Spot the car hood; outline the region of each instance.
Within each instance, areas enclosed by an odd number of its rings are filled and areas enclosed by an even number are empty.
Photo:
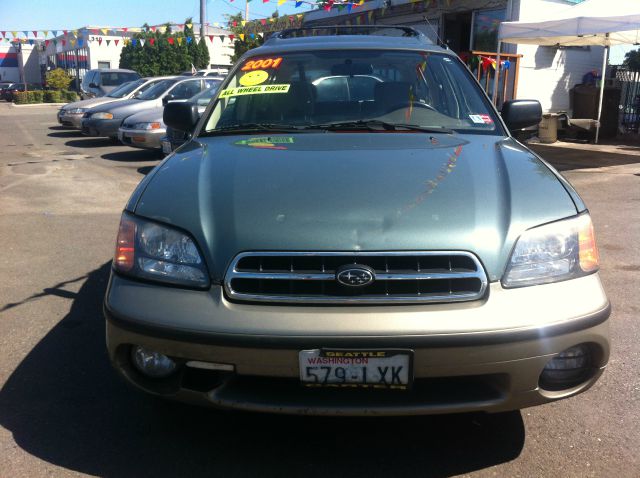
[[[130,99],[128,100],[120,101],[116,104],[106,104],[95,107],[90,110],[91,113],[104,112],[109,112],[113,114],[115,118],[125,118],[134,114],[156,108],[162,105],[161,100],[146,100]]]
[[[514,140],[496,136],[381,132],[377,133],[318,133],[263,136],[222,136],[198,138],[162,163],[146,178],[132,197],[128,209],[140,215],[177,226],[191,232],[202,249],[214,280],[220,280],[233,257],[241,251],[261,250],[312,251],[461,250],[474,252],[483,263],[492,282],[500,278],[517,237],[527,228],[577,214],[577,209],[567,189],[555,171]]]
[[[80,108],[84,108],[88,109],[92,108],[109,103],[113,103],[119,101],[127,101],[118,98],[114,98],[108,97],[103,96],[80,101],[73,102],[68,104],[64,105],[62,109],[66,110]]]
[[[148,122],[161,122],[164,128],[163,115],[164,107],[157,107],[147,110],[145,110],[139,113],[134,114],[125,119],[125,123]]]

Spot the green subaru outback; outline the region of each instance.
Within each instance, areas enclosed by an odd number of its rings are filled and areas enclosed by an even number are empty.
[[[158,396],[218,407],[281,413],[353,415],[395,415],[477,411],[500,412],[544,403],[585,392],[602,374],[609,356],[608,325],[610,306],[598,276],[598,256],[590,215],[577,193],[555,170],[512,137],[509,131],[536,124],[542,115],[539,102],[528,100],[507,101],[499,114],[464,64],[451,52],[430,43],[425,37],[407,27],[288,30],[277,34],[238,62],[200,118],[195,104],[170,103],[163,112],[166,125],[194,133],[193,138],[155,168],[135,190],[122,215],[105,306],[108,351],[116,370],[137,387]]]

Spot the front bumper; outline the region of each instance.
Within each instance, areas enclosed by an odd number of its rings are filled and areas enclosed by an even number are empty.
[[[472,303],[365,307],[313,307],[239,304],[227,301],[220,287],[216,285],[208,291],[193,291],[136,282],[113,274],[105,302],[108,350],[114,367],[132,383],[148,392],[179,400],[216,406],[266,412],[346,415],[398,415],[482,411],[497,412],[527,407],[574,395],[588,389],[602,373],[609,357],[608,329],[609,305],[597,275],[550,285],[507,290],[494,283],[486,300]],[[414,350],[414,386],[411,391],[329,390],[304,389],[298,384],[298,354],[300,350],[324,347],[357,349],[404,348]],[[559,391],[542,390],[538,383],[543,368],[555,354],[580,343],[589,343],[593,351],[592,374],[577,386]],[[132,368],[129,357],[130,345],[139,345],[169,355],[181,363],[192,360],[235,365],[235,373],[195,370],[183,365],[178,373],[164,380],[147,379]]]
[[[117,138],[118,134],[118,130],[123,120],[122,118],[116,118],[108,120],[95,119],[90,117],[91,118],[82,118],[81,124],[82,134],[88,136]]]
[[[162,139],[166,133],[166,129],[146,130],[141,130],[125,129],[121,127],[118,131],[118,139],[124,144],[130,146],[147,149],[162,149]]]
[[[82,125],[83,113],[77,114],[65,114],[61,109],[58,113],[57,118],[60,125],[69,126],[75,129],[82,130]]]

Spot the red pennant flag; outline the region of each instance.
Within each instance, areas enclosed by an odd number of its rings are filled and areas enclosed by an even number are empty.
[[[261,19],[260,21],[262,25],[266,25],[266,19]]]
[[[153,46],[155,42],[155,38],[151,38],[148,40],[151,46]]]
[[[50,42],[50,40],[45,40],[45,47],[49,47],[48,46]]]
[[[237,27],[237,21],[233,21],[232,23],[233,27]]]
[[[0,33],[2,34],[3,38],[6,38],[6,31],[1,31]]]
[[[210,42],[213,42],[214,36],[215,35],[208,35],[208,36],[210,40]]]
[[[152,32],[155,32],[157,27],[155,26],[151,26],[153,27],[150,27]],[[125,30],[126,32],[126,29]]]
[[[66,44],[66,40],[64,39],[61,40],[63,46],[67,45]]]
[[[268,0],[263,0],[263,3],[267,3],[270,1]]]
[[[38,31],[32,31],[33,34],[36,39],[38,35]]]
[[[169,44],[173,45],[174,43],[174,39],[173,37],[169,37],[168,40]]]
[[[115,39],[114,42],[116,46],[118,45],[120,40],[119,39]]]
[[[66,37],[67,33],[67,30],[63,30],[63,33]]]
[[[93,29],[91,30],[94,35],[98,35],[100,34],[100,30],[96,29]]]
[[[295,19],[295,17],[291,16],[289,16],[289,21],[293,23]]]
[[[98,43],[100,46],[102,42],[102,38],[100,36],[98,39]]]
[[[184,24],[178,24],[178,27],[182,29],[184,28]]]
[[[233,41],[235,37],[234,34],[230,34],[229,37],[230,40]]]

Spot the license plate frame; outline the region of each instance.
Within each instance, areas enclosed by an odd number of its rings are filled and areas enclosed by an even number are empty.
[[[413,383],[413,369],[414,351],[410,349],[386,349],[382,348],[358,349],[317,348],[299,351],[298,356],[300,385],[307,388],[369,389],[378,390],[411,390]],[[381,374],[385,380],[380,380]]]

